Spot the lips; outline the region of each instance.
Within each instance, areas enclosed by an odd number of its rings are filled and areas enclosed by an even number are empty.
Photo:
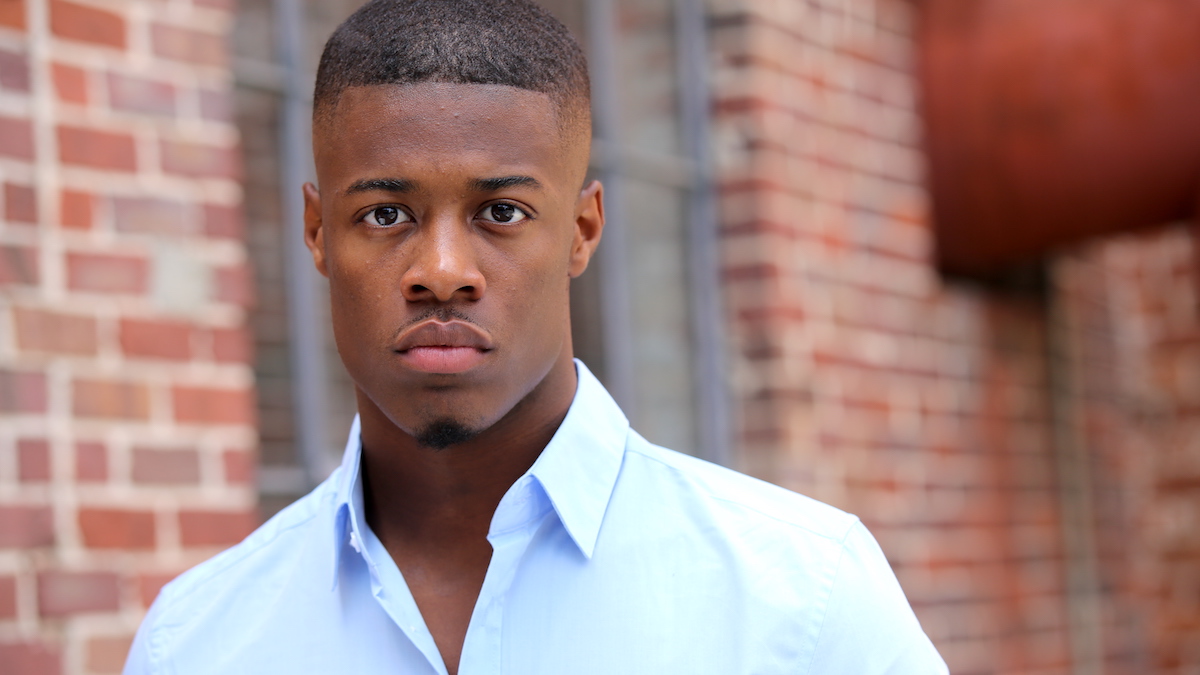
[[[417,324],[402,332],[393,349],[407,366],[417,371],[438,374],[451,374],[464,372],[482,363],[486,355],[493,347],[490,337],[481,329],[469,323],[461,321],[440,322],[435,320],[429,320]]]

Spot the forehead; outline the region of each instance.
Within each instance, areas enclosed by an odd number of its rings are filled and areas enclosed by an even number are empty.
[[[490,173],[503,168],[521,168],[541,174],[539,180],[571,179],[580,161],[580,143],[563,130],[556,106],[548,95],[508,86],[433,82],[413,84],[347,87],[331,113],[319,121],[314,129],[314,150],[320,182],[356,180],[364,173],[437,170],[445,173],[460,170]],[[586,166],[586,148],[581,161]]]

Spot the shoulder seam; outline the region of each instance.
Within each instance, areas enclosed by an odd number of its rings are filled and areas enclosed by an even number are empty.
[[[296,521],[283,527],[279,527],[267,538],[258,542],[235,555],[231,555],[226,559],[206,570],[204,575],[194,580],[190,580],[186,589],[174,590],[169,599],[173,601],[184,600],[215,575],[225,571],[264,549],[271,543],[290,530],[303,526],[318,516],[321,505],[328,500],[329,496],[322,496],[321,503],[315,506],[312,511]],[[232,554],[236,548],[240,547],[244,541],[222,552]],[[208,560],[215,562],[215,557]]]
[[[840,546],[838,559],[834,573],[826,590],[824,599],[825,605],[821,617],[821,624],[817,631],[813,645],[813,650],[803,672],[810,673],[821,645],[821,640],[830,609],[829,602],[841,572],[847,548],[847,541],[855,526],[862,522],[855,516],[854,521],[841,538],[839,542]]]
[[[840,536],[815,530],[800,523],[786,520],[741,501],[730,499],[714,493],[710,490],[704,489],[702,493],[710,499],[737,506],[784,525],[805,531],[820,537],[843,544],[853,528],[860,520],[856,515],[838,510],[846,516],[850,522]],[[627,443],[627,452],[635,453],[644,458],[677,473],[681,472],[679,468],[665,461]],[[765,483],[775,488],[786,491],[786,488],[770,483]],[[760,480],[744,474],[737,474],[752,480]],[[792,492],[799,497],[805,496]],[[718,467],[728,470],[733,471],[725,467]],[[676,452],[663,448],[668,452]],[[835,509],[836,507],[825,505]]]

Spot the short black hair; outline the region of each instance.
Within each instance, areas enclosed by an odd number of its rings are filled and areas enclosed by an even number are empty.
[[[562,23],[532,0],[373,0],[364,5],[337,28],[325,45],[317,72],[314,96],[314,122],[330,116],[345,88],[355,86],[433,82],[506,85],[549,95],[555,104],[563,124],[590,120],[590,90],[586,58],[578,43]]]

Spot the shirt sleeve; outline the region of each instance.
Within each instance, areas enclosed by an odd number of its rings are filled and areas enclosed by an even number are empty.
[[[808,672],[812,675],[830,675],[848,673],[860,675],[944,675],[948,673],[946,664],[922,629],[880,547],[861,522],[856,522],[843,543],[842,556],[829,598],[825,619],[820,631],[812,664]]]
[[[157,610],[162,603],[162,593],[152,605],[151,609],[141,623],[132,644],[123,669],[122,675],[151,675],[156,672],[150,651],[151,635],[153,631]]]

